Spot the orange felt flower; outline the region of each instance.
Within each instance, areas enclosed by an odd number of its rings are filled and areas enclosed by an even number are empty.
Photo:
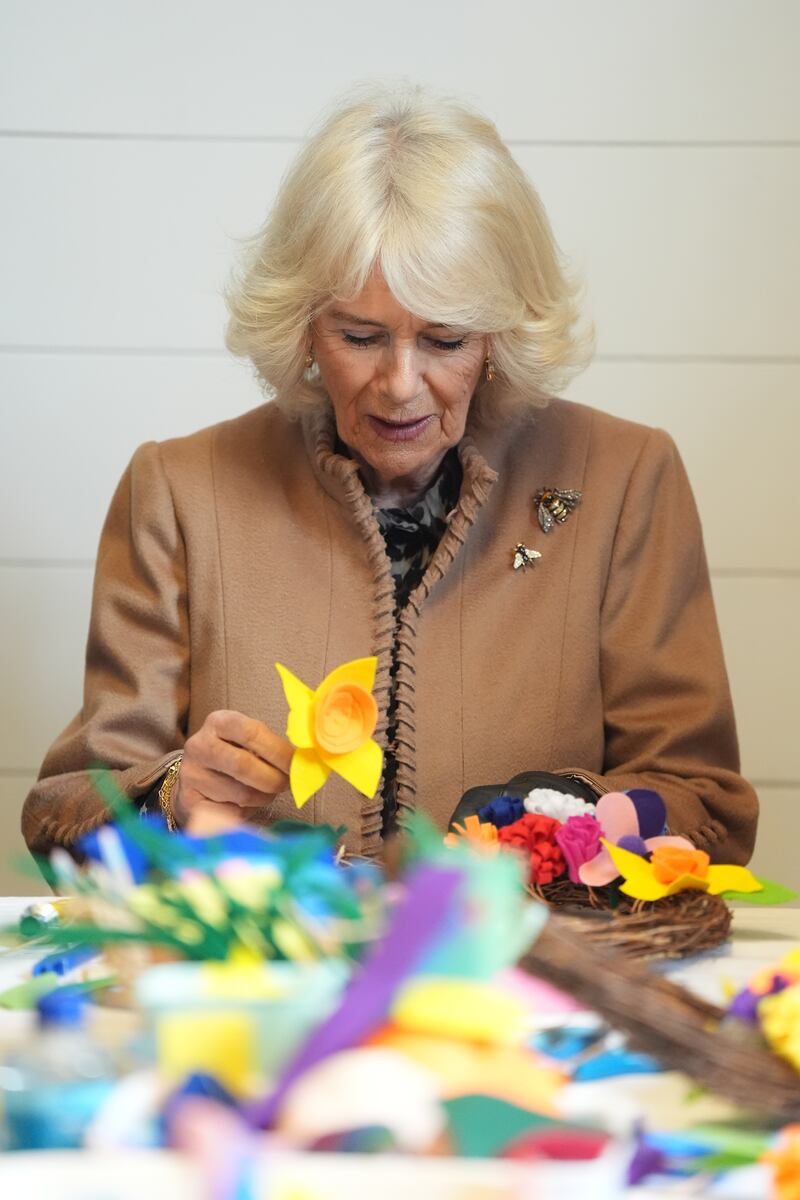
[[[456,846],[465,841],[474,848],[489,854],[493,854],[499,851],[500,846],[497,829],[492,823],[482,823],[477,815],[466,816],[463,826],[456,821],[453,825],[453,831],[447,834],[444,839],[445,845],[452,847]]]
[[[652,872],[655,879],[661,884],[668,885],[683,876],[692,876],[703,880],[707,878],[710,861],[709,855],[701,850],[692,850],[672,845],[663,845],[653,850],[651,860]]]
[[[377,705],[373,696],[357,683],[344,682],[333,686],[317,700],[314,711],[314,727],[316,741],[320,748],[330,753],[347,753],[355,750],[371,736],[377,723]]]
[[[800,1200],[800,1125],[786,1126],[782,1131],[777,1145],[762,1156],[761,1161],[772,1167],[773,1177],[773,1200]]]

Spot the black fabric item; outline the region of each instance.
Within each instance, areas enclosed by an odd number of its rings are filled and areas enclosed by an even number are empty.
[[[463,823],[467,816],[475,815],[486,805],[500,796],[523,798],[535,788],[547,788],[562,794],[575,796],[594,804],[598,797],[589,785],[573,777],[558,775],[547,772],[528,771],[517,774],[504,785],[483,785],[472,788],[463,794],[450,819],[451,830],[455,822]]]

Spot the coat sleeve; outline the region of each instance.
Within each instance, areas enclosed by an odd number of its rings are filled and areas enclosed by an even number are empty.
[[[601,610],[600,663],[604,710],[605,755],[602,775],[577,769],[576,774],[593,782],[599,792],[649,786],[665,798],[670,832],[685,835],[719,862],[746,863],[753,850],[758,810],[756,793],[740,775],[735,720],[714,607],[699,517],[686,473],[676,448],[666,432],[651,430],[630,476],[616,534]]]
[[[22,832],[31,851],[46,855],[54,845],[68,845],[109,818],[107,811],[92,783],[91,768],[110,768],[120,789],[133,800],[145,794],[176,757],[184,742],[189,690],[189,641],[184,547],[158,445],[149,442],[136,452],[114,495],[101,535],[94,584],[82,708],[49,750],[22,812]]]

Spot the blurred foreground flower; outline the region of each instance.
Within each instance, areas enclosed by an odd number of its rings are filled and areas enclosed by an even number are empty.
[[[774,1188],[772,1194],[775,1200],[800,1200],[800,1125],[790,1125],[782,1130],[777,1145],[763,1156],[762,1161],[772,1167]]]

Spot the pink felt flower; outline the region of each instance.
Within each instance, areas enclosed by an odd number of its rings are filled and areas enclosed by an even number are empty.
[[[666,810],[663,800],[654,792],[641,789],[628,794],[614,791],[600,797],[596,807],[596,816],[607,841],[643,856],[661,846],[677,846],[691,851],[696,848],[687,839],[677,836],[650,836],[651,830],[664,828]],[[620,875],[608,851],[603,847],[594,857],[579,867],[578,874],[580,882],[588,886],[597,887],[607,885]]]
[[[569,817],[555,834],[555,839],[562,851],[567,863],[569,878],[574,883],[581,883],[579,871],[583,864],[595,858],[601,850],[600,839],[603,833],[602,827],[594,816],[587,813]]]

